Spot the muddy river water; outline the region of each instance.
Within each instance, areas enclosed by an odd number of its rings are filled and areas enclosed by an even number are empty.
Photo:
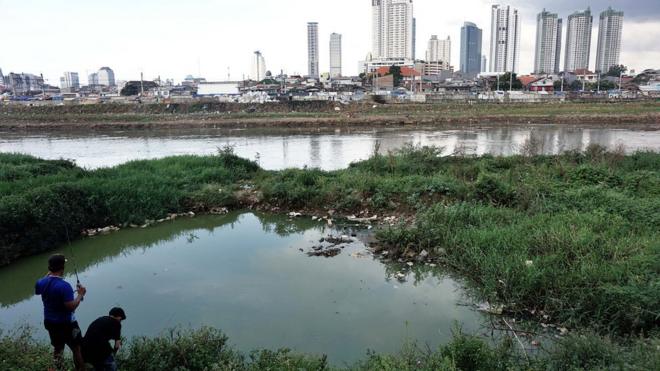
[[[327,171],[346,167],[352,162],[368,158],[377,145],[383,153],[400,148],[406,144],[439,146],[445,148],[445,155],[453,153],[507,155],[518,153],[524,144],[532,138],[539,153],[554,154],[568,150],[583,150],[590,144],[598,144],[613,149],[621,145],[629,152],[643,149],[660,150],[660,127],[613,126],[523,125],[508,126],[500,124],[408,129],[398,128],[360,129],[320,129],[316,130],[268,129],[232,130],[210,129],[148,129],[77,131],[0,131],[0,152],[22,152],[49,159],[67,158],[76,160],[78,165],[93,168],[112,166],[136,159],[150,159],[183,154],[210,154],[227,145],[234,147],[237,154],[250,159],[257,159],[262,167],[272,170],[294,167],[316,167]]]

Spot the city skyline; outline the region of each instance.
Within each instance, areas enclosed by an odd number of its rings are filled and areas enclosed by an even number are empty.
[[[282,68],[288,74],[307,74],[306,37],[300,31],[310,19],[316,20],[323,26],[319,36],[319,44],[328,46],[330,33],[342,33],[345,43],[342,51],[344,75],[357,75],[357,64],[371,49],[371,1],[361,2],[337,0],[328,12],[318,12],[318,1],[282,1],[295,5],[296,12],[284,12],[281,6],[249,0],[219,12],[219,5],[204,0],[194,1],[194,6],[184,6],[172,1],[153,2],[148,0],[136,5],[123,0],[110,4],[94,0],[85,2],[71,1],[75,25],[57,25],[57,19],[64,10],[45,1],[27,0],[20,3],[0,0],[8,29],[21,29],[22,14],[30,14],[34,27],[21,32],[21,37],[5,38],[5,49],[13,52],[0,54],[0,67],[6,75],[10,72],[43,73],[49,84],[57,86],[64,71],[78,72],[82,80],[101,66],[109,66],[114,69],[118,80],[138,79],[141,71],[148,78],[160,77],[181,80],[187,75],[201,75],[210,80],[225,80],[230,72],[234,79],[250,74],[252,52],[261,49],[269,58],[269,68],[276,73]],[[583,10],[590,6],[596,16],[611,6],[626,13],[620,62],[634,69],[659,67],[653,63],[660,59],[660,51],[652,38],[660,29],[660,6],[657,2],[641,1],[631,4],[621,1],[510,1],[502,3],[519,9],[522,32],[519,72],[528,73],[533,71],[536,16],[543,7],[565,19],[574,12]],[[430,0],[414,0],[417,23],[417,50],[425,50],[425,44],[432,34],[448,35],[455,40],[460,40],[460,29],[464,22],[473,22],[484,31],[483,55],[489,55],[490,25],[490,7],[496,2],[473,0],[466,0],[466,9],[438,12],[442,7]],[[112,20],[105,28],[93,27],[87,15],[105,9]],[[321,74],[329,71],[329,51],[322,47],[319,58]],[[594,22],[591,56],[596,55],[597,22]],[[451,63],[458,71],[460,65],[459,53],[453,53]],[[138,33],[131,26],[138,18],[144,25]],[[171,21],[176,27],[170,32],[158,32]],[[269,18],[285,17],[283,22],[269,23]],[[246,35],[234,41],[232,35],[240,31]],[[589,68],[594,69],[596,59],[591,57]],[[258,19],[263,26],[255,27],[253,19]],[[566,47],[565,43],[562,47],[562,61]],[[183,29],[187,24],[192,30]]]

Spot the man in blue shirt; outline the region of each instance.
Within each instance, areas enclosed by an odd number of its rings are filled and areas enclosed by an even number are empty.
[[[63,352],[66,344],[73,353],[74,363],[77,371],[81,371],[85,369],[81,348],[82,337],[80,328],[75,318],[74,312],[78,308],[86,293],[86,289],[82,285],[77,286],[77,295],[74,299],[74,292],[70,284],[63,280],[66,258],[62,255],[58,254],[50,257],[48,261],[49,274],[38,281],[35,286],[35,295],[41,295],[44,307],[44,325],[49,334],[51,343],[54,348],[54,360],[57,369],[63,369]]]

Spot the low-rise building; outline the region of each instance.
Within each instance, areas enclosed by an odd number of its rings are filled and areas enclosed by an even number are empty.
[[[239,88],[242,83],[234,81],[232,82],[205,82],[198,84],[197,96],[235,96],[240,94]]]
[[[22,73],[21,74],[11,73],[5,78],[7,89],[17,96],[24,95],[34,95],[41,94],[45,87],[43,77],[38,75]]]
[[[554,92],[554,79],[550,77],[542,77],[531,75],[517,77],[522,85],[524,90],[532,92]]]

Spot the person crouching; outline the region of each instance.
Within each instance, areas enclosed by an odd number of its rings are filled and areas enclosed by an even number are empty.
[[[84,360],[93,365],[96,371],[117,371],[117,365],[114,356],[120,349],[122,345],[121,340],[121,322],[126,319],[125,311],[121,308],[112,308],[108,316],[104,316],[97,319],[91,323],[83,339],[82,348]],[[114,347],[110,346],[110,340],[114,341]]]

